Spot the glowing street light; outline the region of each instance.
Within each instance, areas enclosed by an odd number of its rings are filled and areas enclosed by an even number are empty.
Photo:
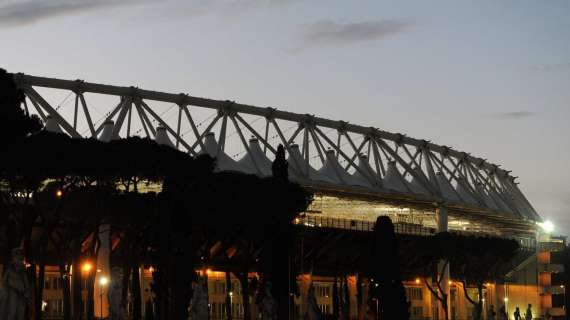
[[[55,194],[57,196],[55,197],[61,198],[63,195],[63,191],[60,189],[58,189]]]
[[[109,281],[107,277],[103,276],[102,275],[99,279],[100,291],[100,317],[103,318],[103,287],[108,284]]]
[[[416,278],[415,281],[416,284],[420,284],[420,278]]]
[[[551,233],[554,231],[555,227],[552,221],[548,220],[543,221],[545,222],[539,222],[537,223],[544,231],[545,232],[550,234]]]
[[[85,262],[82,266],[82,270],[85,272],[89,272],[93,269],[93,265],[89,262]]]

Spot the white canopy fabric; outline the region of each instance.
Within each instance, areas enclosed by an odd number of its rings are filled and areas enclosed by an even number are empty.
[[[421,184],[415,176],[411,180],[410,184],[410,188],[414,193],[419,194],[426,195],[430,195],[429,191]],[[415,175],[423,175],[423,173],[420,167],[415,167],[413,170]]]
[[[440,171],[436,173],[436,178],[441,192],[441,196],[445,199],[451,201],[457,202],[461,200],[456,193],[455,190],[452,185],[449,181],[441,171]]]
[[[101,141],[105,142],[109,142],[114,139],[113,138],[114,122],[112,121],[107,121],[103,124],[103,128],[101,134],[100,134],[98,139]]]
[[[334,150],[327,150],[325,154],[325,163],[319,171],[321,174],[325,175],[333,180],[337,181],[344,185],[365,186],[371,186],[366,179],[360,179],[356,178],[348,173],[344,168],[342,168],[337,159]]]
[[[208,133],[205,135],[204,146],[205,149],[200,152],[203,154],[208,154],[212,157],[216,158],[216,171],[234,171],[247,172],[243,167],[234,160],[230,158],[227,154],[220,149],[218,144],[215,138],[214,133]]]
[[[358,181],[362,181],[367,186],[371,186],[370,181],[378,181],[377,176],[371,167],[369,163],[368,156],[361,154],[358,157],[358,161],[357,165],[360,170],[356,170],[352,175],[354,179]]]
[[[289,163],[289,170],[290,176],[295,177],[296,173],[292,170],[292,163],[298,164],[301,168],[301,173],[302,177],[297,177],[298,178],[303,178],[311,180],[326,182],[331,183],[339,183],[335,180],[326,175],[321,174],[321,173],[312,167],[309,163],[304,160],[300,152],[298,145],[292,144],[290,147],[290,152],[287,159]]]
[[[49,132],[58,133],[63,133],[62,129],[61,128],[55,119],[48,115],[46,118],[45,126],[45,130]]]
[[[478,193],[483,199],[484,202],[487,207],[497,210],[498,208],[495,203],[490,197],[484,189],[484,188],[478,181],[475,185]]]
[[[256,174],[262,176],[272,176],[272,162],[265,154],[261,148],[258,139],[253,138],[249,140],[249,149],[250,153],[245,155],[239,160],[237,161],[240,166],[244,168],[247,173]]]
[[[408,190],[406,186],[406,182],[401,174],[398,169],[395,161],[388,162],[386,173],[382,181],[382,184],[384,188],[400,192],[407,192]]]
[[[476,204],[477,206],[478,202],[469,190],[465,187],[467,183],[463,177],[459,177],[457,183],[455,190],[463,200],[471,204]]]
[[[160,126],[156,128],[156,132],[155,139],[156,143],[160,145],[164,145],[168,146],[172,148],[176,148],[172,142],[169,137],[165,127]]]

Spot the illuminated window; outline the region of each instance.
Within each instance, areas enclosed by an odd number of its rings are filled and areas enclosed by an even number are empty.
[[[317,297],[326,298],[330,296],[331,287],[326,285],[315,285],[315,292]]]
[[[407,287],[406,289],[406,293],[408,300],[423,300],[422,288],[418,287]]]

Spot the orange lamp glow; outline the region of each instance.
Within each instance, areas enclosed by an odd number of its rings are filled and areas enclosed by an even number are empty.
[[[59,199],[60,198],[63,196],[63,191],[59,189],[56,191],[56,195]]]
[[[419,284],[420,282],[420,278],[416,278],[415,281],[416,284]]]
[[[82,270],[85,272],[90,272],[92,270],[93,266],[90,262],[85,262],[82,266]]]

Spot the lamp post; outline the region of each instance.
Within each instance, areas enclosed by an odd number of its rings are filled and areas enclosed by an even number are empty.
[[[232,318],[233,318],[233,292],[231,291],[229,292],[230,302],[230,309],[229,309],[232,314],[232,315],[228,315]]]
[[[566,292],[565,287],[564,285],[560,285],[560,288],[563,289],[563,308],[565,311],[566,313]]]
[[[102,320],[103,318],[103,288],[108,282],[108,278],[104,276],[103,276],[99,279],[100,291],[100,316]]]

